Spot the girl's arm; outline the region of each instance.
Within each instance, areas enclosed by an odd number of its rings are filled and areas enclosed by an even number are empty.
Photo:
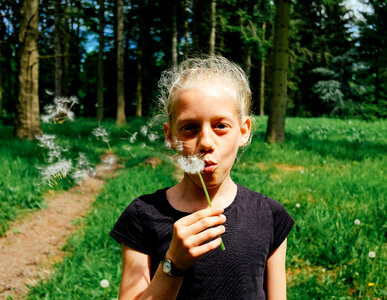
[[[287,238],[282,243],[270,256],[267,261],[267,292],[268,300],[286,300],[286,273],[285,262],[286,258]]]
[[[225,221],[225,217],[222,215],[223,209],[214,207],[198,211],[175,222],[171,243],[165,256],[171,260],[179,270],[187,270],[197,262],[203,254],[213,250],[219,246],[221,241],[217,236],[224,233],[225,229],[222,225]],[[166,299],[171,300],[176,298],[184,277],[171,277],[163,272],[160,264],[154,276],[151,281],[150,274],[150,257],[127,246],[122,243],[122,255],[123,265],[119,299]],[[214,238],[214,241],[206,242]]]
[[[151,285],[150,272],[150,260],[149,256],[133,249],[123,244],[122,245],[122,258],[123,262],[122,275],[119,295],[119,299],[157,299],[170,299],[175,299],[177,295],[184,277],[179,277],[173,278],[163,273],[160,267],[158,268]]]

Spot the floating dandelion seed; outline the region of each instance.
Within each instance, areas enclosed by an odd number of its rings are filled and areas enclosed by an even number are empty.
[[[195,155],[190,155],[186,157],[181,155],[180,155],[177,160],[177,161],[181,168],[185,173],[192,174],[196,174],[199,176],[205,195],[208,202],[209,207],[212,207],[211,199],[210,198],[204,181],[202,176],[200,172],[204,169],[205,165],[205,162],[199,157]],[[225,247],[222,240],[220,235],[218,236],[221,240],[221,242],[220,246],[221,250],[225,250]]]
[[[176,136],[173,140],[173,145],[177,151],[183,151],[183,142],[178,140],[177,140]]]
[[[41,176],[42,176],[42,180],[47,182],[48,185],[52,186],[52,185],[57,183],[56,180],[67,176],[67,175],[70,171],[72,167],[72,165],[71,160],[60,159],[59,161],[51,165],[44,167],[39,167]]]
[[[130,137],[129,141],[131,141],[129,142],[133,144],[136,140],[137,138],[138,132],[136,132]]]
[[[149,132],[148,139],[152,142],[153,142],[157,139],[158,139],[159,136],[158,135],[151,132],[150,134]]]
[[[171,144],[169,141],[165,141],[165,144],[164,144],[166,148],[171,148],[172,145]]]
[[[125,146],[124,145],[123,150],[127,151],[132,155],[130,156],[134,157],[136,156],[132,153],[131,149],[132,150],[130,146]]]
[[[106,143],[110,151],[111,151],[110,143],[109,145],[110,139],[109,134],[104,127],[100,126],[98,127],[93,129],[92,133],[97,139],[101,138],[102,141]]]
[[[370,258],[375,258],[376,257],[376,253],[374,251],[370,251],[368,255]]]
[[[106,288],[109,287],[109,281],[106,279],[104,279],[100,281],[100,285],[102,288]]]
[[[77,162],[76,169],[71,175],[71,176],[75,181],[78,185],[79,184],[86,179],[91,176],[95,176],[96,172],[94,168],[92,168],[84,153],[79,153],[79,156]]]
[[[142,135],[146,136],[148,131],[148,127],[144,125],[141,129],[141,131]]]
[[[45,88],[45,93],[51,96],[55,95],[54,94],[54,92],[50,90],[46,89]]]
[[[356,225],[360,225],[361,223],[362,222],[358,219],[355,219],[354,224]]]
[[[102,162],[102,169],[107,170],[111,170],[117,161],[117,158],[113,155],[107,155],[107,156],[103,158],[101,162]]]
[[[46,105],[43,109],[45,113],[41,117],[42,122],[46,123],[53,122],[63,122],[66,120],[74,121],[74,114],[71,110],[74,104],[79,104],[79,99],[74,96],[68,97],[54,97],[54,104],[50,104]]]

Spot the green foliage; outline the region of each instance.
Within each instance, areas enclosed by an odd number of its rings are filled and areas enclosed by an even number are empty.
[[[382,298],[386,296],[386,275],[384,271],[386,258],[386,204],[384,196],[387,185],[385,181],[387,166],[385,151],[387,140],[387,121],[366,122],[361,120],[311,119],[287,118],[287,145],[267,145],[263,140],[267,118],[256,118],[254,138],[251,144],[240,157],[232,172],[234,180],[254,190],[259,191],[281,202],[294,218],[296,223],[288,238],[287,266],[289,299],[331,299],[335,297],[342,299],[367,299]],[[46,283],[42,282],[32,290],[28,297],[32,299],[50,298],[67,299],[75,295],[87,299],[107,299],[116,297],[120,283],[121,263],[120,247],[108,234],[114,223],[126,206],[137,196],[175,183],[173,177],[174,167],[166,157],[164,148],[160,144],[144,155],[141,147],[133,147],[134,158],[128,155],[126,166],[120,176],[109,181],[95,203],[90,213],[82,222],[84,226],[68,243],[65,248],[68,254],[63,263],[58,264],[55,273]],[[164,162],[155,168],[143,164],[143,160],[151,156],[159,156]],[[128,132],[135,132],[144,122],[139,119],[132,119],[129,126]],[[104,290],[99,284],[102,279],[108,279],[111,285]],[[375,258],[368,256],[371,251],[375,251]]]

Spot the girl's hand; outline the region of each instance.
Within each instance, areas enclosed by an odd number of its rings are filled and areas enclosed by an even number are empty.
[[[187,270],[197,262],[202,255],[218,247],[221,243],[221,239],[217,238],[209,242],[206,242],[224,233],[226,228],[222,224],[226,221],[226,217],[222,214],[224,210],[223,208],[212,207],[201,210],[182,218],[174,223],[174,227],[173,234],[170,246],[165,256],[170,259],[179,270]]]

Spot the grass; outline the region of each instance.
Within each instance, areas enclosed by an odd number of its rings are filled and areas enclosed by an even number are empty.
[[[387,121],[366,122],[361,120],[309,119],[288,118],[286,122],[287,140],[285,146],[269,145],[263,142],[267,118],[257,118],[253,142],[239,160],[231,173],[234,180],[254,190],[259,191],[283,203],[296,222],[289,236],[287,261],[288,285],[288,299],[382,299],[387,297],[386,282],[387,231],[385,198],[387,161],[385,156],[387,141]],[[65,248],[68,254],[63,263],[58,264],[52,278],[31,289],[28,299],[68,299],[75,298],[109,299],[117,297],[121,270],[121,259],[120,246],[107,235],[119,215],[132,199],[139,195],[174,184],[173,175],[174,169],[160,143],[144,148],[140,145],[147,140],[140,136],[136,144],[130,144],[134,157],[123,147],[128,144],[128,139],[120,139],[138,130],[147,120],[132,119],[125,128],[116,128],[111,121],[103,124],[113,135],[112,147],[126,165],[120,176],[109,181],[95,202],[88,216],[82,220],[82,229],[69,240]],[[55,129],[59,137],[79,151],[87,152],[93,161],[98,161],[98,155],[105,151],[106,146],[92,139],[86,143],[95,124],[89,120],[80,120],[75,124],[70,123]],[[24,158],[11,150],[7,159],[16,161],[19,156],[22,165],[33,159],[33,143],[26,143],[25,149],[30,149],[30,157]],[[151,156],[160,156],[163,163],[155,168],[142,162]],[[108,279],[111,285],[104,290],[99,284],[102,279]],[[31,166],[26,182],[36,174]],[[371,251],[375,251],[375,258],[368,257]],[[12,186],[18,187],[16,176]],[[359,220],[360,224],[356,225],[354,220]],[[8,143],[15,142],[9,138]]]

